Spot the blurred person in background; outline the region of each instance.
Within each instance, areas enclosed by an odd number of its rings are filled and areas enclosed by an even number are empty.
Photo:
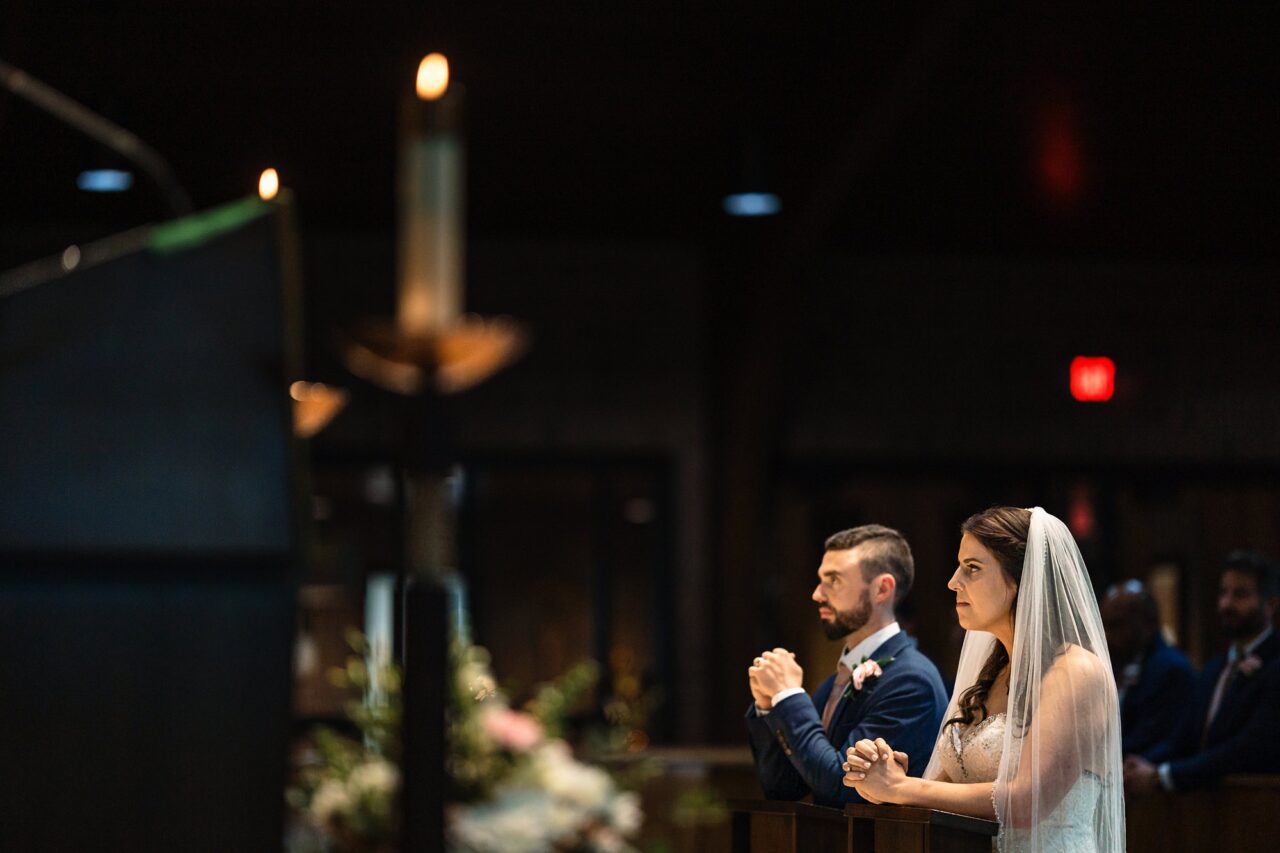
[[[1126,756],[1170,749],[1188,709],[1187,697],[1193,694],[1196,676],[1193,666],[1183,653],[1167,643],[1161,633],[1156,600],[1139,581],[1131,580],[1111,587],[1103,597],[1100,609],[1119,694],[1123,752]]]
[[[1217,608],[1222,632],[1230,644],[1228,650],[1205,665],[1193,694],[1184,698],[1193,707],[1175,739],[1165,746],[1159,746],[1141,756],[1128,756],[1125,765],[1126,790],[1137,795],[1162,788],[1168,791],[1186,791],[1211,784],[1229,773],[1264,773],[1280,771],[1280,642],[1271,625],[1280,599],[1280,579],[1276,566],[1256,551],[1235,551],[1227,557],[1220,581]]]

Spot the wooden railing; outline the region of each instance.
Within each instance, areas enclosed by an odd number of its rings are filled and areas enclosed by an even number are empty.
[[[992,821],[927,809],[899,806],[849,805],[842,811],[800,803],[756,800],[732,800],[729,804],[732,815],[731,853],[990,853],[998,825]],[[1212,788],[1181,794],[1158,794],[1131,798],[1126,802],[1127,853],[1274,853],[1280,845],[1280,776],[1231,776]]]
[[[801,803],[769,801],[737,800],[729,803],[733,815],[731,853],[990,853],[997,826],[994,822],[940,811],[900,806],[849,805],[842,811]]]
[[[848,805],[844,810],[850,821],[849,845],[844,848],[848,853],[952,853],[991,853],[992,839],[998,831],[998,824],[992,821],[936,810],[903,806]]]

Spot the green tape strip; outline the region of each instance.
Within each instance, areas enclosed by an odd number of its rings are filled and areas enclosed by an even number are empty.
[[[248,197],[201,213],[185,217],[154,227],[151,232],[148,244],[151,251],[161,254],[170,254],[186,250],[203,244],[219,236],[236,230],[244,225],[269,213],[273,205],[256,197]]]

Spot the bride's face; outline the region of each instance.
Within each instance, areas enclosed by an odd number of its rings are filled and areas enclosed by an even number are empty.
[[[957,616],[961,626],[968,630],[992,631],[1010,623],[1010,615],[1017,588],[1001,567],[996,557],[978,539],[966,533],[962,537],[958,554],[958,567],[948,583],[948,588],[955,592]]]

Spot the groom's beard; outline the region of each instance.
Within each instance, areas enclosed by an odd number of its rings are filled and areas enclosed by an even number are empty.
[[[859,602],[851,611],[839,611],[832,608],[835,615],[832,622],[823,622],[823,628],[829,640],[835,640],[843,638],[865,626],[870,619],[872,609],[868,590],[864,590]]]

